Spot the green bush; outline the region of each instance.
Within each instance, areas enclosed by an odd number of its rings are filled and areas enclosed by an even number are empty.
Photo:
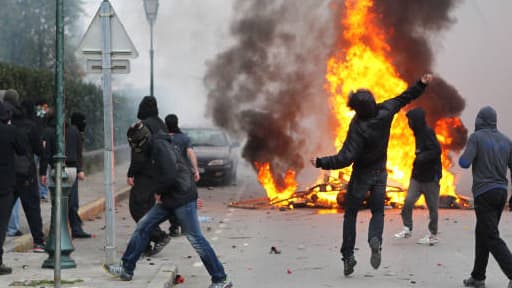
[[[80,112],[86,115],[87,127],[85,133],[85,150],[93,150],[102,148],[104,145],[103,130],[103,97],[101,88],[91,83],[87,83],[80,79],[76,79],[69,77],[65,77],[65,85],[64,89],[65,97],[65,111],[67,120],[72,112]],[[0,90],[14,89],[18,91],[21,99],[44,100],[48,102],[50,106],[54,106],[54,97],[55,89],[53,72],[46,70],[31,69],[8,64],[0,63]],[[136,111],[135,105],[129,101],[127,97],[114,93],[113,97],[114,117],[114,136],[116,145],[122,144],[126,144],[126,132],[131,121],[135,119]]]

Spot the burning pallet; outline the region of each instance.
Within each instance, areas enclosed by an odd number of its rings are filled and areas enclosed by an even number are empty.
[[[263,209],[273,207],[279,207],[300,208],[304,207],[317,208],[339,208],[344,206],[348,183],[337,178],[329,178],[327,182],[314,185],[306,190],[294,192],[290,197],[283,199],[270,199],[267,197],[257,198],[232,202],[227,206],[231,207],[249,209]],[[458,194],[454,196],[450,195],[441,195],[439,201],[439,208],[462,209],[473,209],[473,204],[470,198]],[[385,206],[392,208],[401,208],[406,195],[406,190],[399,186],[389,185],[386,188]],[[367,209],[369,197],[368,192],[363,199],[362,207]],[[421,202],[417,207],[425,207]]]

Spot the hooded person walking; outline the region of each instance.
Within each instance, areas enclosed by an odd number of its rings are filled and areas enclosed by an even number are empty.
[[[463,168],[472,167],[473,182],[472,187],[476,217],[475,240],[475,256],[473,269],[469,278],[462,281],[466,287],[485,287],[486,270],[490,253],[494,257],[500,267],[510,281],[507,287],[512,288],[512,254],[504,241],[500,238],[498,226],[507,198],[508,181],[507,176],[507,170],[512,170],[512,141],[497,129],[497,113],[492,107],[488,106],[481,109],[477,115],[475,123],[475,132],[470,135],[465,149],[459,160],[459,165]]]
[[[135,124],[131,126],[127,132],[127,136],[131,147],[131,160],[127,175],[127,182],[132,187],[130,192],[129,205],[130,214],[136,223],[152,208],[155,203],[155,198],[158,176],[158,172],[151,159],[150,154],[145,145],[140,145],[140,139],[161,133],[166,133],[167,129],[165,124],[159,117],[156,97],[150,96],[145,96],[140,102],[138,110],[137,117],[142,123],[142,125]],[[151,256],[160,252],[170,241],[170,237],[157,225],[151,233],[150,239],[153,245],[149,244],[146,248],[145,254]]]
[[[414,134],[415,138],[415,158],[409,187],[403,208],[401,212],[404,227],[402,231],[394,235],[395,239],[402,239],[409,238],[412,234],[413,225],[412,216],[412,211],[417,200],[423,193],[429,212],[430,220],[428,226],[429,233],[423,238],[419,239],[417,243],[431,245],[438,243],[439,240],[437,236],[438,230],[438,216],[440,181],[442,175],[441,156],[441,147],[432,128],[426,125],[425,112],[422,108],[416,108],[407,112],[408,123]]]

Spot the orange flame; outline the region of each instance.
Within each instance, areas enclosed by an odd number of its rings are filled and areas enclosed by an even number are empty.
[[[262,163],[254,162],[254,164],[258,171],[258,180],[264,188],[271,203],[278,203],[281,201],[285,201],[293,195],[297,188],[297,184],[295,178],[295,171],[291,170],[287,171],[284,178],[284,185],[278,185],[275,180],[272,174],[269,162]]]
[[[328,93],[332,112],[337,120],[334,145],[336,150],[340,149],[346,137],[350,122],[355,113],[347,107],[347,98],[350,91],[360,88],[365,88],[371,90],[378,103],[398,95],[407,88],[407,84],[400,76],[393,65],[389,55],[391,48],[386,41],[386,32],[378,25],[377,16],[372,10],[373,0],[345,0],[345,14],[341,22],[343,46],[348,48],[341,50],[328,60],[325,89]],[[388,149],[387,167],[388,173],[388,184],[406,189],[408,187],[415,154],[415,141],[412,132],[409,127],[405,111],[401,111],[395,117],[391,130]],[[269,163],[255,163],[258,173],[258,180],[265,189],[271,202],[276,202],[292,197],[297,187],[295,179],[295,172],[290,170],[285,174],[284,187],[277,187],[271,172]],[[443,171],[443,177],[441,181],[441,194],[455,195],[455,176],[447,170],[452,166],[447,150],[443,149],[442,157]],[[450,127],[462,124],[458,118],[449,118],[438,121],[435,131],[442,146],[448,145],[454,140],[450,138]],[[388,187],[388,196],[393,203],[404,203],[405,193],[398,192],[392,187]],[[332,171],[331,175],[335,178],[346,182],[351,172],[351,166],[339,171]],[[317,193],[319,203],[331,203],[335,201],[335,193]]]
[[[386,35],[376,22],[377,15],[372,12],[373,2],[369,0],[347,0],[345,4],[346,15],[342,21],[343,29],[343,40],[348,44],[347,49],[338,53],[328,61],[328,68],[326,89],[330,95],[331,107],[338,121],[337,125],[335,147],[339,150],[346,136],[353,113],[346,105],[349,92],[359,88],[365,88],[371,90],[378,103],[400,94],[407,86],[394,67],[389,56],[390,48],[386,41]],[[415,141],[412,132],[409,128],[405,111],[401,111],[396,116],[391,129],[388,151],[387,167],[388,171],[388,182],[405,188],[409,185],[415,149]],[[443,154],[443,178],[441,182],[441,193],[454,195],[454,176],[447,169],[452,166],[445,150]],[[405,193],[398,193],[388,192],[391,202],[403,203]],[[444,134],[441,129],[437,132],[448,141],[448,134]],[[343,171],[345,173],[350,173],[350,168]]]

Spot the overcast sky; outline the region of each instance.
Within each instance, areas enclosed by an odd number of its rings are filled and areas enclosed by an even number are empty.
[[[508,135],[512,135],[512,115],[509,111],[511,101],[509,84],[512,80],[512,39],[510,29],[512,22],[510,15],[512,8],[512,0],[464,0],[454,12],[457,23],[438,38],[434,44],[436,63],[436,73],[455,86],[466,100],[466,108],[462,115],[463,122],[472,133],[476,112],[485,105],[492,105],[498,112],[498,127]],[[162,115],[173,112],[178,113],[185,123],[196,123],[204,121],[206,94],[202,84],[206,61],[212,58],[230,44],[228,31],[232,13],[232,0],[161,0],[155,31],[155,89]],[[114,89],[125,87],[137,89],[143,94],[147,94],[149,79],[149,27],[145,18],[142,0],[110,0],[113,6],[132,39],[139,52],[139,58],[132,61],[132,74],[116,76]],[[84,26],[89,22],[100,4],[101,0],[85,0],[87,17],[84,17]],[[469,187],[468,173],[459,173],[463,182],[461,187]]]

